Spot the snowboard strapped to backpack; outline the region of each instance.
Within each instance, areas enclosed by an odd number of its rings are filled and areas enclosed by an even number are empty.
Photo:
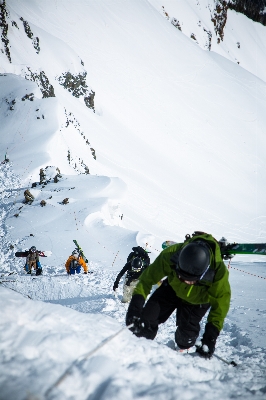
[[[237,254],[244,255],[244,254],[257,255],[266,255],[266,243],[229,243],[223,236],[217,243],[219,244],[221,252],[222,258],[225,260],[229,260]],[[199,235],[206,234],[205,232],[195,231],[192,235],[186,234],[184,242],[188,241],[191,237],[195,237]],[[177,243],[176,241],[167,240],[162,243],[162,248],[164,249]]]

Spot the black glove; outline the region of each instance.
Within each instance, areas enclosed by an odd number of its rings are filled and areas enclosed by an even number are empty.
[[[127,326],[132,324],[133,322],[135,325],[136,318],[140,319],[144,303],[145,303],[145,300],[143,296],[138,294],[134,294],[136,295],[133,295],[127,311],[126,318],[126,324]]]
[[[137,317],[133,317],[132,319],[132,323],[130,323],[134,325],[133,326],[129,328],[134,334],[138,336],[141,332],[144,327],[144,323],[142,322],[141,318]]]
[[[115,282],[113,286],[113,291],[114,291],[118,288],[118,284]]]
[[[205,358],[211,358],[215,350],[215,346],[217,338],[219,335],[219,331],[212,323],[208,322],[205,327],[205,331],[201,340],[201,344],[196,344],[196,352],[198,352],[200,356],[204,357]]]

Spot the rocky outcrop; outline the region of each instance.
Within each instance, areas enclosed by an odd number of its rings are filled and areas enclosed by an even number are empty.
[[[249,18],[266,26],[266,0],[215,0],[216,5],[211,19],[214,24],[215,30],[217,37],[217,43],[220,43],[220,40],[223,40],[224,34],[224,28],[226,24],[227,18],[227,13],[228,9],[234,10],[245,15]]]
[[[0,3],[0,22],[1,36],[1,40],[3,44],[4,48],[3,50],[1,49],[2,52],[5,53],[10,63],[11,63],[11,56],[9,47],[8,30],[8,25],[7,20],[8,12],[6,8],[6,4],[5,0],[2,0]]]
[[[42,93],[43,98],[55,97],[54,87],[50,84],[49,80],[44,71],[36,72],[31,71],[31,70],[28,66],[26,72],[25,70],[24,77],[27,79],[35,82],[38,86]]]
[[[265,26],[266,26],[266,0],[229,0],[228,4],[228,8],[236,11],[245,15],[249,18],[256,22],[258,22]]]
[[[217,1],[216,2],[216,6],[212,15],[211,21],[212,21],[214,25],[214,29],[217,36],[217,43],[220,43],[221,39],[223,42],[224,32],[224,28],[226,24],[227,18],[227,14],[228,6],[227,1],[223,0],[219,0]]]
[[[94,100],[95,92],[91,90],[89,90],[86,80],[87,72],[83,72],[75,75],[69,72],[66,72],[57,78],[60,84],[61,85],[73,95],[73,96],[78,98],[83,97],[85,105],[89,108],[93,110],[94,113],[95,111],[94,104]]]
[[[95,149],[91,147],[90,148],[90,143],[81,129],[80,124],[75,117],[72,112],[67,112],[66,108],[65,110],[65,119],[66,117],[65,124],[61,127],[60,131],[63,129],[70,127],[74,128],[81,136],[85,142],[86,145],[89,146],[92,156],[96,161],[96,156]],[[73,157],[69,148],[67,155],[67,159],[70,166],[71,165],[76,171],[81,172],[82,170],[82,173],[89,174],[89,169],[88,167],[81,158]]]
[[[23,23],[24,29],[27,36],[31,39],[33,46],[36,51],[37,54],[39,54],[40,50],[39,39],[38,37],[34,37],[33,32],[31,30],[29,23],[21,17],[20,18],[20,19]]]

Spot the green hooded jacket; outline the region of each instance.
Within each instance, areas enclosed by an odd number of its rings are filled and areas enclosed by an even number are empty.
[[[201,234],[188,239],[183,243],[176,244],[169,247],[162,251],[152,264],[143,272],[139,278],[139,282],[132,294],[140,294],[146,299],[150,293],[152,286],[156,284],[165,277],[168,277],[168,281],[178,297],[184,301],[191,304],[204,304],[209,303],[211,307],[208,317],[208,322],[212,323],[220,332],[222,328],[224,321],[229,309],[230,304],[231,292],[229,281],[229,275],[228,270],[223,262],[218,242],[210,234]],[[203,240],[207,242],[211,250],[211,260],[209,270],[200,282],[194,285],[189,285],[181,281],[178,277],[171,259],[175,253],[180,251],[186,245],[196,240]]]

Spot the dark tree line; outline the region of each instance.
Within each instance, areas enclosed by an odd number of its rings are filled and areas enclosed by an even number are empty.
[[[232,9],[245,15],[249,18],[266,26],[266,0],[229,0],[228,4],[228,8]]]

